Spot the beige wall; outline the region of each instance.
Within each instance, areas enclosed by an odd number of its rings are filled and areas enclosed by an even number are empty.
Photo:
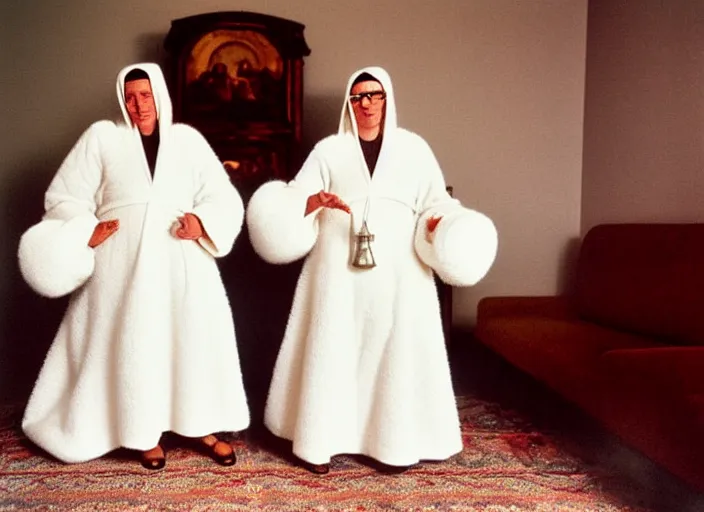
[[[607,0],[590,0],[587,64],[582,216],[583,231],[600,222],[703,222],[704,216],[704,2],[693,0],[618,2]]]
[[[473,289],[457,290],[455,304],[456,324],[473,324],[478,299],[489,294],[553,293],[559,288],[563,274],[566,247],[579,233],[587,0],[360,0],[348,3],[328,0],[159,1],[129,0],[90,1],[20,0],[2,3],[0,10],[0,50],[2,58],[0,160],[0,200],[4,206],[0,224],[0,263],[5,270],[0,276],[0,292],[6,302],[19,303],[16,298],[31,295],[17,276],[15,254],[18,236],[40,216],[43,190],[79,134],[94,120],[119,115],[114,94],[115,75],[122,66],[136,61],[164,59],[162,44],[172,19],[218,10],[250,10],[296,20],[306,25],[305,35],[312,52],[305,65],[305,138],[308,144],[335,129],[346,77],[357,67],[376,63],[387,68],[396,82],[400,124],[423,135],[431,144],[458,199],[492,216],[500,232],[500,252],[495,266],[486,280]],[[47,337],[54,332],[63,303],[34,299],[33,306],[0,315],[0,375],[18,322],[45,322]]]

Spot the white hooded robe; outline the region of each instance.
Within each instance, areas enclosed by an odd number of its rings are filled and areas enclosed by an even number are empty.
[[[188,126],[172,123],[172,107],[162,72],[156,64],[145,63],[127,67],[118,74],[117,94],[127,124],[100,120],[85,131],[66,158],[45,194],[45,218],[21,237],[18,260],[25,280],[40,294],[51,297],[72,293],[68,308],[47,355],[25,411],[22,426],[28,438],[64,462],[80,462],[95,458],[121,446],[144,451],[156,446],[163,432],[172,431],[192,438],[222,431],[239,431],[249,426],[249,413],[242,381],[232,313],[215,259],[228,254],[243,224],[243,203],[220,162],[202,135]],[[137,66],[149,74],[158,114],[160,142],[153,178],[149,169],[138,129],[131,124],[124,100],[124,75]],[[177,239],[170,231],[177,218],[190,211],[199,217],[208,236],[195,241]],[[119,230],[94,249],[86,246],[96,223],[118,218]]]
[[[491,267],[497,250],[497,235],[493,223],[484,214],[464,208],[448,195],[440,167],[427,143],[421,137],[398,127],[391,79],[381,67],[361,69],[350,77],[345,93],[347,99],[355,77],[366,71],[379,80],[387,94],[383,138],[379,158],[371,178],[358,139],[351,103],[345,99],[338,133],[319,141],[292,182],[270,181],[258,189],[248,204],[247,222],[254,249],[268,262],[284,264],[306,256],[296,290],[285,335],[276,363],[265,411],[265,425],[276,435],[293,441],[294,454],[313,464],[327,463],[334,454],[364,454],[389,465],[406,466],[422,460],[443,460],[462,450],[459,421],[450,374],[433,271],[452,286],[475,285]],[[363,271],[350,265],[355,251],[354,234],[360,230],[364,219],[375,238],[371,246],[377,266]],[[338,209],[321,208],[304,217],[307,198],[321,190],[336,194],[352,209],[352,216]],[[432,244],[426,241],[426,220],[433,215],[443,215]]]

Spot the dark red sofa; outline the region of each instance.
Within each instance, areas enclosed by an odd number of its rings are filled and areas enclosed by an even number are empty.
[[[581,241],[574,292],[564,296],[524,297],[488,297],[480,300],[474,337],[512,364],[542,382],[579,407],[624,441],[697,489],[704,490],[704,224],[606,224],[593,227]]]

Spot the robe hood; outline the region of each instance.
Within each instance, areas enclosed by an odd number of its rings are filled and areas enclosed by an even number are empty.
[[[373,76],[376,80],[380,82],[386,94],[386,108],[385,117],[383,123],[383,135],[397,127],[397,117],[394,93],[390,76],[382,67],[375,66],[359,69],[350,76],[346,87],[339,126],[338,134],[353,133],[357,136],[358,134],[356,122],[352,105],[349,98],[352,87],[355,80],[358,76],[365,72]]]
[[[173,117],[171,100],[162,70],[156,63],[138,63],[123,68],[118,74],[116,87],[118,99],[125,121],[128,126],[133,126],[127,110],[124,93],[125,76],[132,70],[138,68],[146,72],[149,77],[156,107],[160,132],[163,133],[171,126]]]

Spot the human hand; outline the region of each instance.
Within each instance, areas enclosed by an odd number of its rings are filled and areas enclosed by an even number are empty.
[[[320,207],[339,209],[349,214],[351,211],[348,205],[341,200],[337,195],[320,190],[322,191],[312,195],[308,198],[304,215],[307,215]]]
[[[426,239],[429,243],[433,243],[434,236],[435,234],[435,230],[442,218],[442,216],[432,216],[426,220]]]
[[[112,219],[114,220],[102,221],[97,224],[88,242],[88,247],[94,248],[104,242],[109,237],[119,229],[119,219]]]
[[[179,217],[176,222],[172,225],[172,234],[177,238],[185,240],[196,240],[204,235],[204,231],[200,220],[194,213],[185,213],[183,216]]]

